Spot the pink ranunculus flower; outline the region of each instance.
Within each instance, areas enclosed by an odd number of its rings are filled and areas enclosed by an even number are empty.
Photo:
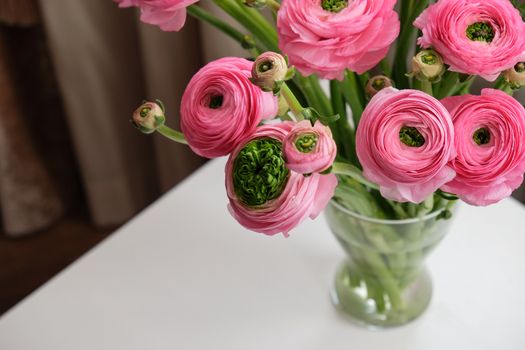
[[[309,120],[305,120],[296,124],[292,130],[287,136],[284,142],[283,150],[285,157],[287,167],[291,170],[303,174],[320,173],[331,167],[337,154],[337,147],[329,127],[323,125],[320,121],[316,121],[313,127]]]
[[[264,92],[258,87],[252,84],[249,79],[251,75],[252,62],[242,58],[226,57],[209,63],[193,76],[183,95],[181,103],[181,128],[192,150],[203,157],[212,158],[223,156],[229,154],[241,140],[255,131],[259,123],[264,119],[274,118],[278,111],[278,99],[272,93]]]
[[[342,79],[346,68],[360,74],[374,67],[385,57],[391,44],[398,37],[400,25],[397,13],[393,10],[396,0],[359,0],[334,2],[323,0],[283,0],[277,16],[277,26],[279,38],[279,48],[289,57],[290,63],[296,67],[301,73],[308,75],[316,73],[321,77],[327,79]]]
[[[496,79],[500,72],[510,68],[520,61],[525,60],[524,54],[525,50],[525,25],[519,13],[508,0],[440,0],[430,6],[415,20],[414,25],[422,31],[422,37],[418,38],[418,43],[425,48],[431,47],[443,56],[444,62],[450,66],[450,70],[462,73],[481,76],[487,80],[492,81]]]
[[[484,206],[495,203],[509,196],[523,181],[523,175],[525,171],[525,110],[522,105],[510,96],[498,90],[490,89],[483,89],[480,96],[468,95],[449,97],[441,101],[451,113],[455,129],[455,145],[457,152],[457,157],[450,164],[455,170],[457,175],[453,180],[442,187],[443,190],[457,195],[466,202],[473,205]]]
[[[145,23],[159,26],[162,31],[179,31],[184,26],[186,18],[186,8],[191,5],[197,2],[199,0],[113,0],[119,4],[119,7],[140,7],[141,11],[141,15],[140,19]]]
[[[402,202],[420,203],[430,196],[437,189],[454,178],[455,172],[448,164],[456,155],[454,148],[454,129],[450,114],[438,100],[420,91],[412,90],[397,90],[393,88],[387,88],[382,90],[371,99],[363,114],[357,130],[356,139],[356,151],[363,168],[363,174],[369,180],[378,184],[382,195],[386,198]]]
[[[229,211],[236,220],[247,229],[268,235],[283,233],[286,237],[290,231],[308,217],[315,218],[324,208],[333,196],[337,182],[336,176],[332,174],[327,175],[313,174],[308,177],[290,170],[286,166],[282,150],[282,146],[286,136],[291,130],[294,124],[289,122],[274,124],[269,124],[259,127],[255,133],[241,142],[231,154],[226,165],[226,187],[229,200]]]

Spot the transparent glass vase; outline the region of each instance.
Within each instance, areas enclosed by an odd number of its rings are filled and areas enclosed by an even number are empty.
[[[334,305],[355,321],[366,326],[383,328],[403,325],[420,316],[428,306],[432,296],[432,284],[431,279],[424,265],[425,259],[447,233],[451,220],[440,219],[440,210],[419,218],[403,220],[383,220],[366,217],[346,209],[333,199],[324,211],[330,228],[347,254],[347,258],[342,263],[336,273],[334,286],[331,294]]]

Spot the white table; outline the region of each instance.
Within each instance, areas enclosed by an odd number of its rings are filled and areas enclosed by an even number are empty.
[[[332,236],[323,218],[305,223],[287,239],[280,236],[271,238],[246,231],[227,214],[223,184],[223,159],[210,163],[6,314],[0,320],[0,350],[90,350],[223,349],[232,350],[265,349],[445,350],[496,350],[525,350],[525,208],[512,199],[487,208],[462,206],[450,234],[428,260],[434,280],[434,297],[429,309],[420,319],[404,327],[376,332],[354,326],[336,312],[329,301],[328,293],[336,267],[343,257],[343,253]]]

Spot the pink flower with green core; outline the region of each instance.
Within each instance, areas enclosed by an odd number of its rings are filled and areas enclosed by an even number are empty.
[[[277,26],[279,38],[279,46],[283,53],[287,55],[292,65],[305,75],[316,74],[325,79],[342,79],[346,68],[360,74],[376,66],[386,55],[390,46],[398,36],[400,25],[397,13],[393,10],[396,0],[283,0],[277,15]]]
[[[385,88],[377,93],[371,100],[363,113],[356,135],[356,150],[363,169],[363,175],[370,181],[378,184],[382,195],[386,198],[401,202],[421,203],[440,187],[454,178],[455,172],[448,164],[456,155],[454,148],[454,130],[450,114],[440,102],[429,95],[417,90],[397,90],[393,88]]]
[[[247,229],[268,235],[282,233],[286,236],[293,229],[308,217],[315,218],[322,211],[334,194],[338,179],[333,174],[325,175],[316,174],[306,177],[287,168],[283,151],[283,143],[287,135],[292,129],[294,124],[290,122],[260,126],[255,133],[241,142],[231,154],[226,165],[226,188],[229,201],[229,211],[236,220]]]
[[[422,35],[418,40],[419,44],[426,49],[431,47],[441,55],[451,71],[473,75],[479,75],[490,81],[495,80],[502,71],[512,68],[517,62],[525,60],[525,25],[518,10],[514,8],[511,2],[507,0],[441,0],[429,6],[415,21],[414,25],[422,31]]]
[[[329,169],[332,165],[337,154],[337,147],[332,135],[331,131],[328,127],[323,125],[320,121],[316,121],[314,126],[307,120],[297,123],[285,139],[283,148],[287,167],[291,170],[302,174],[321,173]]]
[[[145,23],[159,26],[162,31],[179,31],[184,26],[186,18],[186,8],[199,0],[113,0],[119,4],[119,7],[140,7],[141,11],[141,15],[140,19]]]
[[[525,171],[525,110],[521,104],[513,98],[502,91],[491,89],[483,89],[480,96],[468,95],[447,97],[442,102],[452,115],[455,129],[455,145],[457,152],[457,156],[450,164],[457,174],[453,180],[442,187],[443,190],[455,194],[469,204],[481,206],[490,205],[510,196],[514,190],[520,186],[523,181],[523,175]]]
[[[250,82],[252,62],[242,58],[229,57],[220,59],[209,63],[193,76],[183,95],[181,103],[181,128],[192,150],[203,157],[212,158],[228,155],[237,145],[240,141],[254,132],[263,119],[272,119],[278,114],[278,99],[271,93],[265,92]]]

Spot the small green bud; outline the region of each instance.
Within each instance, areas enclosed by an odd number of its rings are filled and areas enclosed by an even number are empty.
[[[393,81],[386,76],[382,75],[378,75],[369,79],[367,83],[365,88],[367,96],[371,98],[381,90],[387,87],[392,87],[393,85]]]
[[[503,72],[503,75],[507,83],[514,89],[519,89],[521,86],[525,85],[525,62],[519,62],[513,67]]]
[[[265,52],[257,57],[253,65],[251,79],[252,83],[260,87],[264,91],[273,91],[276,95],[279,91],[283,81],[286,80],[288,73],[288,66],[285,58],[280,54],[273,52]]]
[[[439,81],[446,70],[442,59],[440,55],[436,52],[432,50],[421,50],[417,55],[413,57],[412,64],[412,71],[408,76],[412,76],[421,81],[429,81],[434,83]]]
[[[162,107],[158,103],[152,102],[144,102],[140,107],[135,110],[132,117],[132,124],[138,129],[142,132],[148,134],[155,132],[160,126],[164,125],[165,121],[165,115]]]

